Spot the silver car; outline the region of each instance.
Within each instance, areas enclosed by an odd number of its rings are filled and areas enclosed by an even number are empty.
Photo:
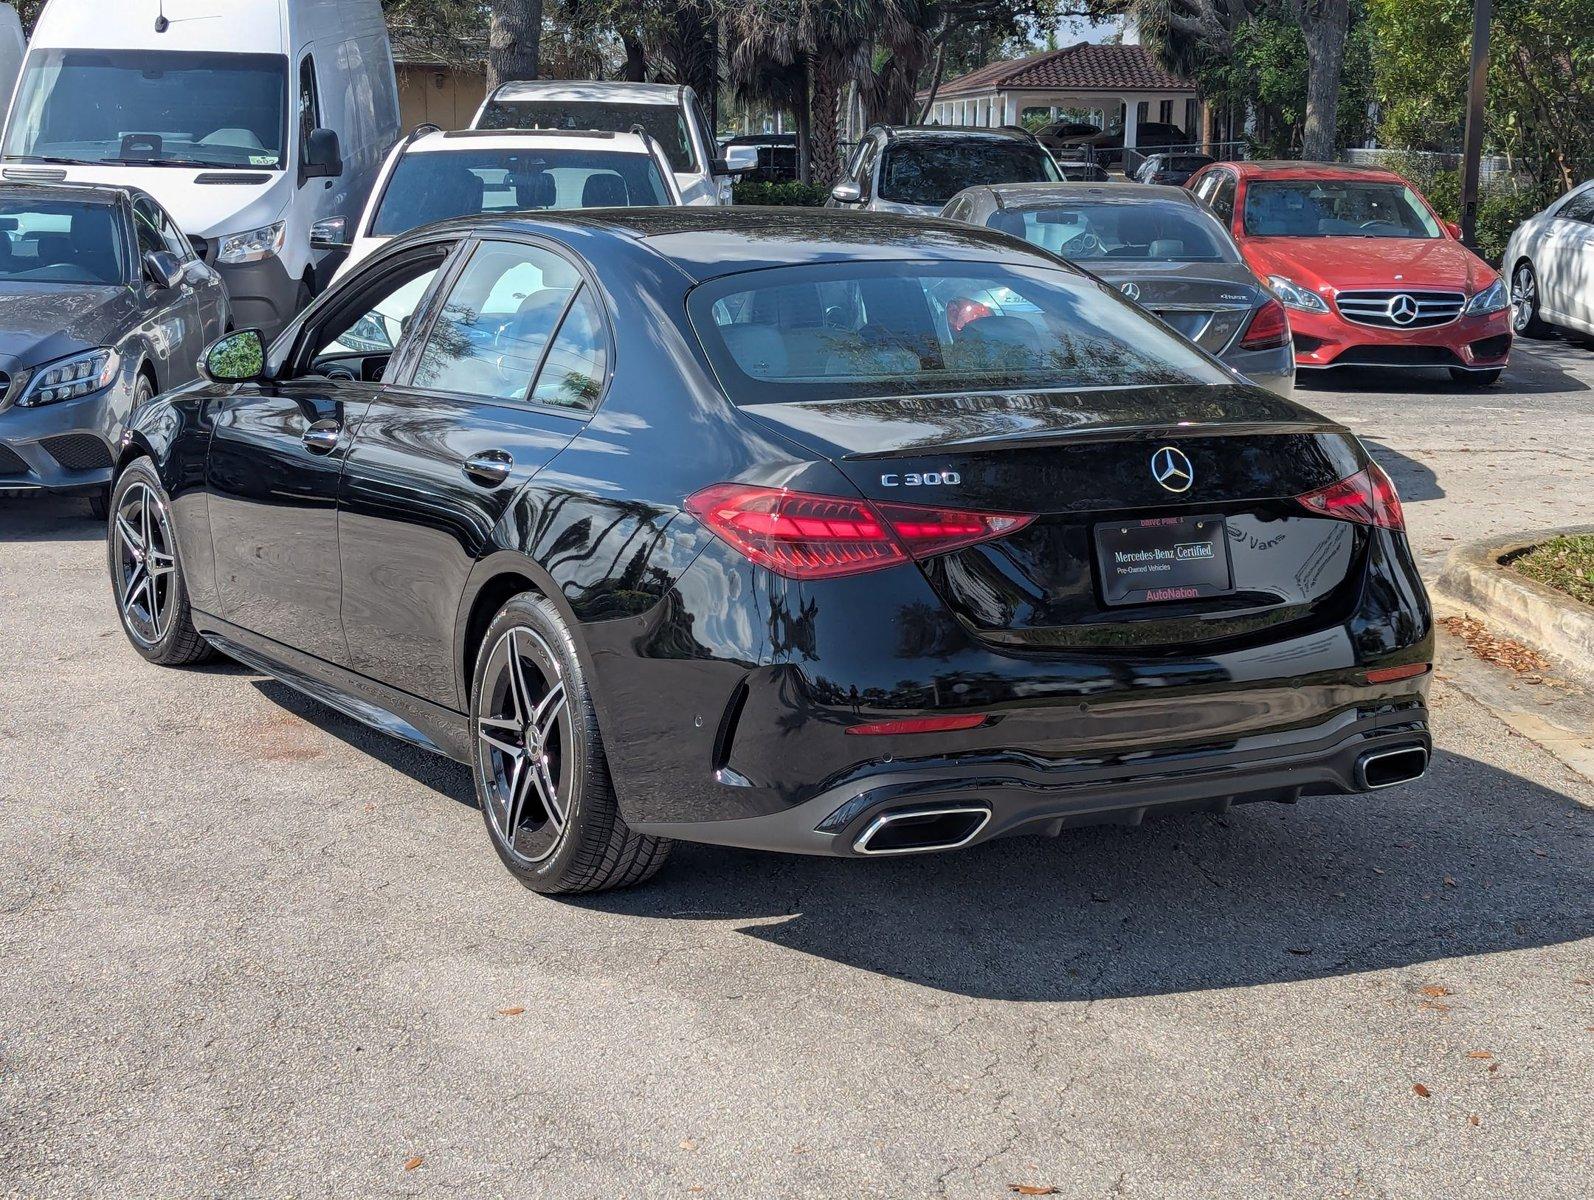
[[[939,126],[873,126],[864,133],[847,166],[845,176],[833,187],[826,207],[935,217],[954,194],[972,185],[1059,181],[1064,177],[1049,151],[1023,129]]]
[[[1515,333],[1535,337],[1548,336],[1553,325],[1594,336],[1594,180],[1589,180],[1556,200],[1541,212],[1525,220],[1511,235],[1500,265],[1501,276],[1509,280]]]
[[[1048,250],[1102,279],[1252,382],[1288,398],[1294,391],[1295,361],[1285,309],[1245,263],[1230,234],[1191,193],[1179,188],[1128,183],[1107,185],[1059,183],[970,187],[955,195],[942,212],[944,217],[1000,230]]]

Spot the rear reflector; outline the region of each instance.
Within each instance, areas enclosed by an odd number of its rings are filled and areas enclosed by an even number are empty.
[[[986,513],[879,502],[737,484],[716,484],[688,497],[684,506],[718,536],[755,563],[788,578],[803,579],[834,577],[866,572],[940,554],[1013,533],[1033,521],[1033,515]]]
[[[988,718],[983,713],[957,716],[936,716],[883,721],[847,726],[844,733],[851,735],[882,736],[956,731],[974,728],[986,722]]]
[[[1276,299],[1270,299],[1253,314],[1240,342],[1241,349],[1251,350],[1269,349],[1283,346],[1290,341],[1290,331],[1286,312],[1282,304]]]
[[[972,322],[992,315],[992,311],[987,305],[965,297],[958,297],[947,302],[946,309],[948,324],[952,332],[960,332]]]
[[[1432,668],[1430,663],[1414,663],[1397,666],[1372,669],[1364,673],[1367,684],[1389,683],[1425,674]]]
[[[1402,506],[1393,483],[1376,463],[1370,463],[1366,469],[1327,487],[1298,497],[1298,502],[1313,512],[1366,525],[1396,530],[1405,529]]]

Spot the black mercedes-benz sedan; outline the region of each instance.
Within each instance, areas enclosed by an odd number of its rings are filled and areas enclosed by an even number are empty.
[[[164,396],[139,414],[119,460],[108,560],[127,636],[151,662],[191,663],[213,647],[392,734],[471,764],[491,844],[513,873],[540,892],[582,891],[639,882],[658,869],[672,839],[861,858],[948,849],[991,838],[1250,801],[1371,792],[1425,771],[1432,620],[1392,485],[1350,432],[1288,400],[1247,384],[1107,287],[1025,242],[972,226],[858,214],[735,208],[585,211],[435,225],[394,241],[329,290],[267,349],[252,330],[224,337],[206,356],[207,381]],[[393,349],[362,353],[341,336],[376,309],[406,309]]]

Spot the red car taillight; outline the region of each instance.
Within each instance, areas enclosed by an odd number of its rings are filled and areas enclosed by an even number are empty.
[[[1325,488],[1299,496],[1298,501],[1309,510],[1319,514],[1392,530],[1401,530],[1405,528],[1402,506],[1393,483],[1376,463],[1371,463],[1364,470]]]
[[[1286,311],[1282,304],[1274,299],[1270,299],[1253,314],[1240,342],[1241,349],[1251,350],[1269,349],[1284,345],[1291,337]]]
[[[1015,532],[1032,521],[1033,516],[922,507],[737,484],[718,484],[701,490],[687,499],[684,506],[712,531],[752,561],[783,576],[796,579],[826,578],[862,573],[936,555]]]

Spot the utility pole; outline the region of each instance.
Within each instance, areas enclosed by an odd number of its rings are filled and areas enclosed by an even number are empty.
[[[1484,113],[1487,89],[1489,42],[1493,0],[1474,0],[1474,19],[1464,138],[1461,190],[1461,225],[1463,242],[1470,247],[1475,247],[1475,240],[1482,145],[1484,132]]]

